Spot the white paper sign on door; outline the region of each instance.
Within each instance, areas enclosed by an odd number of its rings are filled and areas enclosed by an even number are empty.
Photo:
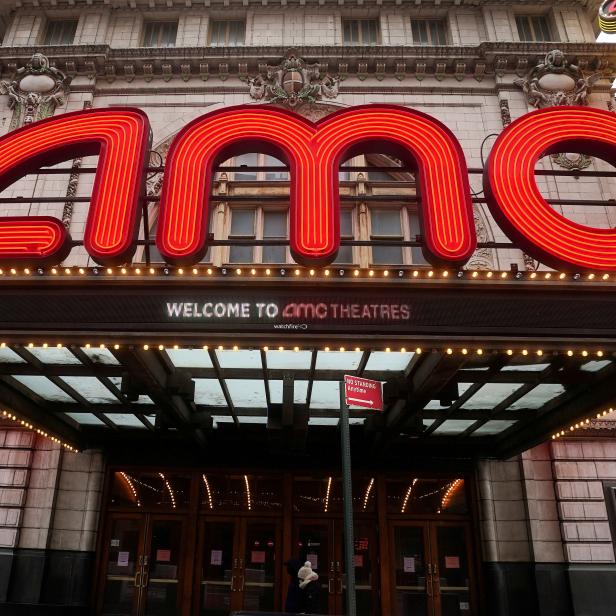
[[[122,567],[127,567],[129,564],[129,559],[130,553],[126,551],[119,551],[118,553],[117,566]]]
[[[415,557],[404,557],[403,560],[403,569],[405,573],[415,573],[416,569],[415,568]]]
[[[318,568],[318,555],[314,553],[310,553],[306,555],[306,561],[310,561],[313,570],[319,569]]]
[[[219,566],[222,565],[222,554],[223,554],[222,550],[211,550],[210,560],[210,564],[215,566]]]

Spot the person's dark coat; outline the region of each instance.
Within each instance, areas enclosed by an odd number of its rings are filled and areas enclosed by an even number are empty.
[[[300,589],[300,593],[301,613],[312,614],[320,614],[320,582],[317,580],[311,582],[304,587]]]
[[[300,592],[298,575],[297,574],[303,563],[299,559],[293,558],[286,562],[285,565],[290,578],[285,605],[285,612],[290,613],[299,613],[303,611],[302,598]]]

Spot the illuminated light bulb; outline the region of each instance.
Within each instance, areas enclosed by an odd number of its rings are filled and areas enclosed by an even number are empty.
[[[106,272],[108,273],[106,274],[112,274],[113,272],[112,268],[107,268]]]
[[[601,414],[604,416],[605,416],[609,413],[606,411],[605,411]]]
[[[301,271],[298,269],[295,270],[295,275],[298,276],[301,274]]]
[[[593,280],[595,278],[595,274],[594,273],[590,273],[588,276],[589,281],[590,280]]]
[[[538,356],[542,356],[543,355],[543,351],[540,349],[536,351],[536,353]]]
[[[149,272],[150,274],[154,274],[155,273],[155,269],[153,268],[149,268]]]
[[[90,343],[86,343],[85,346],[86,349],[90,349],[91,347]]]
[[[604,354],[603,351],[599,350],[598,352],[597,350],[597,356],[599,357],[603,357]]]
[[[357,276],[355,277],[359,276],[360,273],[358,269],[355,269],[354,272],[354,276]]]
[[[572,431],[574,431],[574,427],[572,426],[570,426],[569,430]]]
[[[589,424],[590,423],[590,419],[587,418],[585,421],[586,424]]]
[[[383,272],[383,276],[386,277],[390,276],[389,275],[389,271],[388,270],[384,270]]]
[[[390,347],[386,347],[385,350],[386,353],[389,353],[391,351]]]
[[[596,417],[599,418],[601,417],[601,413],[597,413]]]
[[[264,346],[263,349],[264,352],[266,352],[270,349],[269,348],[268,346]]]
[[[559,275],[559,279],[563,280],[564,278],[565,280],[566,274],[564,273],[560,273]]]
[[[550,272],[546,272],[548,273],[545,273],[544,278],[546,279],[550,279],[552,275]]]
[[[340,347],[339,351],[343,353],[344,353],[346,349],[344,348],[346,347]]]
[[[326,346],[324,349],[325,352],[329,352],[330,351],[330,347]]]
[[[573,356],[573,352],[572,350],[568,350],[566,354],[570,357]]]
[[[537,277],[537,273],[536,272],[532,272],[530,275],[531,280],[532,279],[535,279]]]
[[[11,267],[10,273],[11,271],[11,274],[15,275],[17,273],[16,269],[12,268]]]
[[[203,345],[202,348],[202,350],[207,351],[208,351],[209,348],[208,345]]]
[[[528,351],[527,349],[523,349],[522,351],[522,355],[524,355],[524,356],[528,355]]]
[[[486,275],[487,278],[492,278],[493,274],[493,272],[492,271],[488,271]]]
[[[149,350],[149,346],[148,344],[144,344],[143,347],[144,350]]]
[[[0,347],[3,348],[7,347],[6,346],[6,344],[7,343],[4,342],[0,343]]]
[[[43,348],[48,348],[48,344],[47,343],[43,343]]]
[[[29,268],[25,268],[24,271],[25,274],[28,275],[30,274],[30,270]]]
[[[506,277],[507,279],[508,273],[503,271],[501,274],[501,278],[505,279]]]
[[[467,355],[468,353],[468,349],[464,348],[461,351],[463,355]]]
[[[124,268],[121,268],[121,272],[124,276],[127,272],[126,268],[122,267]]]
[[[406,349],[407,348],[403,347],[400,349],[400,353],[406,353]],[[359,349],[356,349],[356,351],[359,351]]]
[[[113,348],[116,350],[118,350],[120,347],[120,345],[118,344],[114,344]]]
[[[160,344],[158,347],[158,349],[162,351],[165,348],[164,345]]]
[[[604,280],[608,280],[610,276],[608,275],[610,274],[605,273],[605,275],[604,273],[602,277],[603,279]]]
[[[512,349],[508,349],[506,352],[506,354],[510,356],[513,355],[513,351]]]
[[[477,349],[476,353],[479,355],[482,355],[483,354],[483,350],[481,349]]]
[[[56,268],[52,268],[51,272],[53,272],[51,273],[55,275],[57,274],[57,270]]]
[[[183,268],[179,268],[178,270],[178,274],[181,275],[185,274],[184,273],[184,272]]]
[[[179,349],[179,345],[175,344],[174,343],[173,348],[174,350],[178,350]]]
[[[138,275],[142,274],[141,273],[141,269],[139,268],[135,268],[135,273]]]
[[[414,270],[413,273],[413,277],[417,277],[419,276],[419,272],[416,270]]]
[[[220,351],[224,350],[223,345],[219,345],[218,348],[219,352]]]
[[[374,272],[373,270],[369,270],[369,276],[372,277],[374,276]]]
[[[293,350],[295,351],[293,352],[299,352],[299,350],[300,350],[298,346],[295,346]]]
[[[28,348],[33,348],[34,346],[35,345],[31,342],[27,344]]]
[[[478,273],[477,271],[473,271],[472,274],[472,276],[473,278],[477,278],[479,274]]]
[[[428,273],[428,277],[433,277],[434,275],[434,273],[431,269]]]
[[[278,349],[280,352],[284,351],[284,347],[283,346],[279,346]]]
[[[422,349],[421,347],[417,347],[415,351],[417,355],[422,353]]]
[[[200,271],[196,268],[193,268],[192,271],[193,275],[197,275],[199,272]]]
[[[315,270],[314,269],[310,269],[309,271],[309,275],[312,276],[316,275],[315,274]]]
[[[207,269],[207,274],[210,275],[212,275],[212,269],[210,268]]]
[[[453,350],[451,348],[447,348],[446,351],[447,354],[449,355],[453,354]]]
[[[442,272],[442,276],[444,277],[448,277],[449,276],[449,272],[446,270]]]
[[[56,345],[56,349],[57,348],[59,349],[63,347],[62,343],[57,343]]]
[[[238,351],[239,349],[238,345],[235,345],[231,348],[233,348],[233,351]]]
[[[582,352],[582,356],[587,357],[588,355],[588,351],[584,350]]]
[[[328,269],[327,268],[324,272],[325,276],[329,276],[330,274],[330,270]]]
[[[256,275],[256,269],[254,268],[253,267],[250,271],[251,275],[254,275],[252,276]]]
[[[236,270],[236,274],[239,275],[243,274],[242,273],[242,272],[241,268],[237,268]]]

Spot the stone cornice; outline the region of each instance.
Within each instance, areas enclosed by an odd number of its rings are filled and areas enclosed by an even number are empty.
[[[576,43],[496,43],[486,42],[476,46],[455,47],[397,46],[357,47],[339,46],[311,46],[296,48],[295,53],[308,62],[319,62],[324,72],[344,78],[354,76],[362,80],[370,76],[379,79],[394,75],[400,81],[412,77],[421,81],[425,76],[435,76],[438,80],[453,76],[457,80],[473,79],[480,81],[487,76],[514,74],[521,75],[544,60],[546,54],[557,46],[565,53],[569,61],[579,65],[582,70],[602,71],[607,78],[613,79],[610,66],[616,66],[616,44]],[[278,63],[290,49],[283,47],[260,47],[112,48],[106,45],[69,46],[0,47],[0,73],[10,76],[30,59],[33,53],[39,51],[48,56],[52,64],[72,76],[102,77],[111,82],[120,79],[131,81],[138,76],[148,79],[161,78],[165,81],[178,78],[188,81],[191,77],[214,78],[225,81],[230,75],[244,79],[259,72],[259,65]]]
[[[9,11],[20,8],[40,10],[74,9],[80,6],[114,8],[134,8],[143,7],[151,10],[173,8],[179,9],[208,7],[227,9],[235,7],[242,8],[262,8],[317,7],[322,10],[324,6],[334,8],[365,8],[398,7],[412,4],[404,0],[85,0],[0,0],[0,10]],[[440,9],[463,6],[476,7],[484,5],[509,7],[513,5],[542,6],[580,6],[591,11],[599,8],[600,0],[517,0],[513,3],[509,0],[413,0],[412,8],[436,7]]]

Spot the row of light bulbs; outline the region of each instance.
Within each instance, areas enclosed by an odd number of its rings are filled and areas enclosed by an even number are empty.
[[[567,436],[576,431],[582,428],[585,428],[589,426],[592,420],[601,419],[606,416],[614,412],[613,407],[598,413],[592,417],[581,421],[574,424],[570,425],[568,429],[563,429],[559,431],[552,435],[552,440],[554,440]]]
[[[574,280],[601,281],[605,282],[611,280],[610,273],[584,273],[507,271],[477,270],[422,270],[397,269],[392,271],[388,269],[342,268],[337,269],[277,268],[245,268],[239,267],[201,268],[197,267],[187,268],[166,266],[154,267],[104,267],[82,267],[22,268],[13,267],[5,269],[0,268],[0,275],[29,276],[34,274],[42,276],[47,274],[65,276],[78,275],[99,276],[103,274],[114,276],[141,276],[145,275],[182,276],[211,276],[215,275],[256,276],[267,276],[278,275],[282,277],[290,276],[301,277],[344,277],[348,276],[365,278],[432,279],[440,278],[444,279],[451,278],[481,280],[495,280],[500,279],[554,281]]]
[[[295,352],[321,350],[325,352],[361,352],[365,350],[378,351],[389,353],[403,353],[412,352],[419,354],[432,351],[441,352],[450,356],[458,354],[467,355],[482,355],[486,353],[497,353],[501,352],[509,356],[517,355],[542,357],[549,354],[556,355],[562,353],[568,356],[595,357],[602,358],[607,354],[602,350],[577,350],[569,349],[565,351],[557,349],[548,350],[538,349],[485,349],[481,347],[473,348],[462,347],[458,348],[449,347],[445,348],[432,347],[426,350],[421,347],[412,348],[402,347],[395,349],[391,347],[363,349],[359,347],[337,347],[325,346],[321,349],[315,348],[303,348],[299,346],[287,347],[281,345],[277,346],[249,347],[242,348],[238,345],[227,347],[223,345],[180,345],[150,344],[146,343],[141,345],[113,343],[109,344],[103,343],[93,344],[88,342],[78,345],[88,349],[97,348],[119,350],[123,348],[134,349],[139,348],[145,350],[178,350],[183,349],[196,350],[200,349],[204,351],[215,350],[221,351],[226,350],[238,351],[243,350],[284,351],[288,350]],[[29,349],[36,348],[63,348],[67,346],[62,343],[40,343],[28,342],[24,347]],[[0,342],[0,348],[7,348],[11,344],[6,342]]]
[[[33,431],[40,436],[48,439],[59,445],[65,449],[72,452],[77,453],[78,450],[67,443],[43,430],[35,426],[28,421],[22,419],[13,413],[5,410],[3,410],[1,414],[0,418],[5,420],[12,421],[26,429]]]
[[[272,347],[268,346],[258,347],[251,346],[243,348],[238,345],[227,347],[223,345],[185,345],[146,344],[138,345],[130,344],[82,343],[83,348],[90,349],[97,348],[119,350],[123,348],[134,349],[139,348],[145,350],[178,350],[183,349],[208,351],[213,350],[223,351],[230,350],[237,352],[241,350],[286,351],[286,350],[296,352],[320,350],[324,352],[361,352],[365,350],[378,351],[389,353],[403,353],[412,352],[419,354],[432,351],[441,352],[450,356],[458,354],[467,355],[482,355],[486,353],[497,353],[501,352],[509,356],[517,355],[542,357],[549,354],[556,355],[562,353],[568,356],[595,357],[601,358],[607,355],[603,350],[577,350],[569,349],[565,351],[556,349],[551,350],[535,349],[485,349],[481,347],[474,348],[460,347],[434,348],[424,349],[420,347],[412,348],[402,347],[395,349],[391,347],[363,349],[361,347],[325,346],[321,349],[317,348],[303,348],[299,346],[287,347],[281,345]],[[25,345],[25,348],[63,348],[67,346],[62,343],[47,343],[37,344],[30,342]],[[1,342],[0,348],[7,348],[11,343]]]

